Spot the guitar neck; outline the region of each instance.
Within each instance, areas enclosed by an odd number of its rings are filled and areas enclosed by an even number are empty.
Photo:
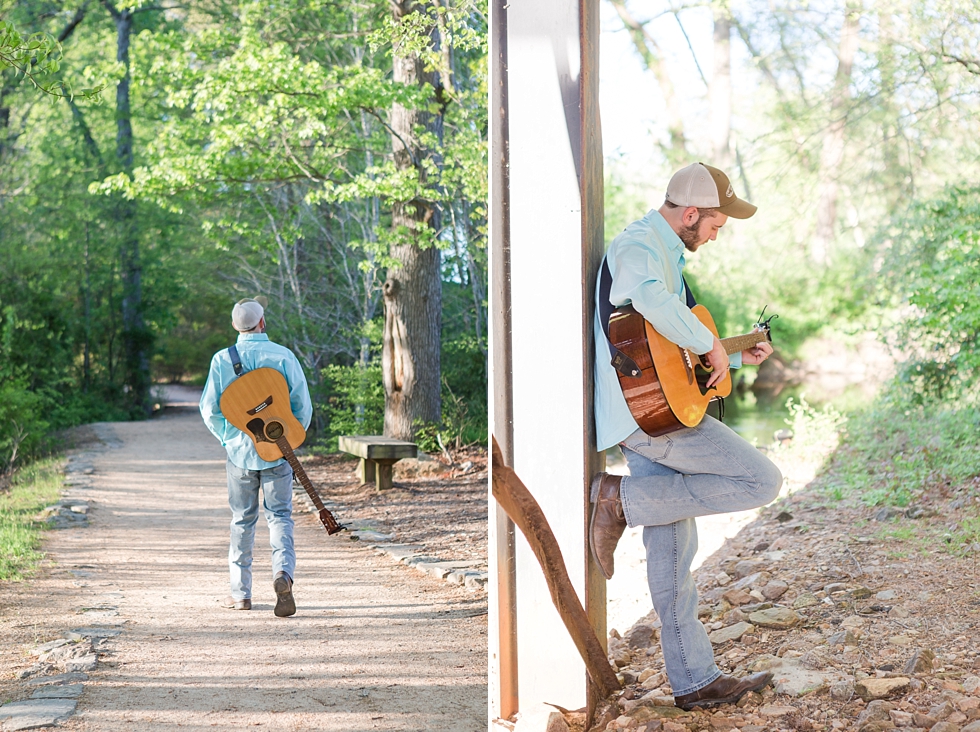
[[[768,340],[767,334],[763,332],[755,332],[753,333],[721,339],[721,343],[729,355],[740,352]]]
[[[333,534],[342,528],[324,505],[303,467],[296,457],[285,436],[283,436],[276,440],[276,444],[291,467],[319,513],[320,518],[329,534]]]

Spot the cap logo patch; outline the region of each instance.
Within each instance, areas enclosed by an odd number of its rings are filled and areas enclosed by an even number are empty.
[[[729,185],[726,192],[726,198],[730,198],[734,196],[733,188],[732,187],[730,183]]]

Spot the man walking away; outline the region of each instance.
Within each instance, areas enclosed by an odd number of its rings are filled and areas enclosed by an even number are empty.
[[[258,456],[251,438],[229,423],[220,410],[220,399],[223,392],[237,377],[232,349],[223,349],[213,356],[206,385],[200,403],[200,410],[206,425],[226,450],[228,457],[226,465],[229,503],[232,515],[229,560],[231,595],[224,600],[223,607],[239,610],[251,610],[252,582],[251,567],[255,528],[259,507],[259,488],[262,492],[262,505],[269,528],[274,578],[273,587],[277,597],[274,613],[280,617],[292,616],[296,611],[292,590],[295,567],[292,509],[293,470],[283,458],[270,463]],[[291,411],[304,428],[308,428],[312,415],[312,405],[304,372],[294,354],[287,348],[271,341],[266,334],[265,298],[239,300],[232,310],[232,325],[239,333],[235,348],[242,372],[264,367],[274,368],[284,375],[289,388]]]

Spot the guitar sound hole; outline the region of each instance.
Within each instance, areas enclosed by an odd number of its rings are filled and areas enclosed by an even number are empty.
[[[281,423],[273,421],[268,423],[265,428],[266,435],[270,440],[274,441],[280,438],[284,433],[284,429]]]

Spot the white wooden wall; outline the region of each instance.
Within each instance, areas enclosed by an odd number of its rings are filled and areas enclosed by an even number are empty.
[[[492,359],[494,389],[509,389],[509,401],[494,393],[493,431],[502,435],[509,429],[509,461],[541,505],[560,544],[569,574],[602,639],[605,635],[604,590],[588,560],[586,538],[588,481],[598,466],[591,412],[592,365],[591,322],[595,271],[602,254],[602,171],[596,100],[598,25],[596,0],[511,0],[506,9],[506,38],[495,37],[496,48],[506,47],[506,121],[508,145],[491,153],[492,166],[509,163],[506,177],[507,197],[491,194],[491,227],[505,225],[498,209],[503,199],[509,200],[509,231],[493,239],[492,257],[509,256],[509,280],[495,280],[492,297],[509,299],[509,310],[494,308],[495,348]],[[586,704],[586,675],[584,666],[551,601],[541,569],[522,536],[516,537],[516,658],[519,707],[543,700],[573,709]],[[491,700],[500,707],[500,676],[511,671],[500,667],[500,617],[511,610],[491,582]],[[505,538],[494,515],[492,557]],[[491,125],[501,123],[497,108],[492,108]],[[509,352],[498,344],[505,338]],[[499,412],[510,409],[509,420]]]

